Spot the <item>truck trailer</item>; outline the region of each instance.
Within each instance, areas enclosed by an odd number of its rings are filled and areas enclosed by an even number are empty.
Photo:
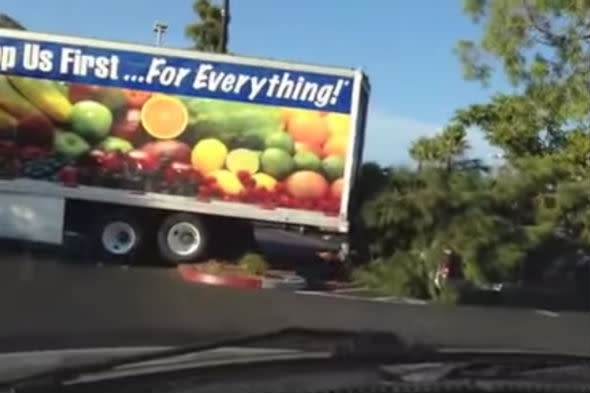
[[[361,163],[370,86],[367,76],[360,70],[272,60],[5,29],[0,29],[0,238],[62,246],[70,233],[83,234],[97,251],[110,258],[128,258],[149,245],[156,245],[162,259],[174,265],[204,257],[215,241],[231,248],[239,243],[236,239],[250,234],[257,223],[266,223],[306,233],[334,236],[345,246],[350,227],[351,192]]]

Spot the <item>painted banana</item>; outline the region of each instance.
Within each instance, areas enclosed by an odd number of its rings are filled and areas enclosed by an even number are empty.
[[[33,104],[52,119],[58,122],[67,122],[70,116],[73,107],[69,100],[57,87],[53,81],[26,77],[14,76],[10,75],[8,78],[11,84],[26,98]]]
[[[6,75],[0,75],[0,109],[2,109],[9,114],[17,118],[21,118],[38,115],[43,115],[40,111],[16,90],[10,83]]]
[[[18,123],[17,119],[11,115],[11,114],[4,110],[0,108],[0,134],[2,134],[6,132],[12,132],[16,131],[16,130]]]
[[[67,85],[63,82],[59,81],[54,81],[54,83],[58,90],[67,97],[68,95],[68,89]]]

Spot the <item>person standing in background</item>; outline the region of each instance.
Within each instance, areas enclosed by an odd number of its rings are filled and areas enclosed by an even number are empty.
[[[440,291],[445,284],[452,283],[456,283],[464,280],[463,262],[461,256],[451,249],[448,248],[443,251],[444,255],[439,265],[434,279],[435,287]]]

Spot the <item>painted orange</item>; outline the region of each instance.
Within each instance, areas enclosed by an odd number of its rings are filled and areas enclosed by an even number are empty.
[[[283,107],[280,112],[281,116],[281,119],[285,127],[289,122],[289,121],[293,115],[294,116],[297,111],[295,108]]]
[[[331,185],[331,191],[330,189],[331,196],[339,200],[340,200],[342,196],[344,182],[342,177],[334,181]]]
[[[295,150],[296,152],[300,152],[307,151],[312,152],[318,156],[318,157],[322,157],[323,156],[323,152],[321,147],[302,142],[295,142]]]
[[[295,172],[286,179],[285,184],[287,190],[292,197],[300,199],[318,199],[322,198],[328,194],[330,190],[330,186],[324,177],[316,172],[306,170]]]
[[[159,95],[150,98],[143,106],[141,112],[141,124],[148,134],[157,139],[173,139],[181,135],[184,131],[188,123],[188,111],[182,102],[176,98]]]
[[[325,117],[321,116],[316,112],[310,113],[298,113],[290,118],[287,124],[287,130],[296,142],[303,142],[309,145],[322,146],[330,135],[330,127]]]
[[[348,142],[348,136],[336,135],[329,138],[323,147],[323,155],[326,156],[334,155],[342,157],[346,157]]]

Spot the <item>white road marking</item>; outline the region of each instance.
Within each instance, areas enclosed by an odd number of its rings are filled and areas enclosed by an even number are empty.
[[[552,311],[546,310],[535,310],[535,313],[539,313],[538,314],[550,317],[559,317],[560,315],[561,314]]]
[[[400,303],[407,304],[420,305],[424,305],[428,304],[428,302],[423,300],[401,297],[391,296],[387,296],[389,297],[380,297],[372,298],[372,300],[382,302]]]
[[[390,301],[396,302],[403,301],[403,298],[398,297],[394,296],[387,296],[383,297],[377,297],[373,298],[373,300],[383,302],[392,302]]]
[[[320,296],[327,297],[341,298],[344,299],[356,300],[363,299],[356,296],[334,293],[330,292],[314,291],[300,290],[302,291],[296,291],[297,294],[306,295]]]
[[[392,296],[384,297],[369,297],[357,296],[340,293],[320,291],[314,291],[302,290],[300,291],[296,291],[296,293],[302,295],[306,295],[328,297],[344,299],[361,301],[370,302],[393,303],[401,304],[422,305],[427,305],[429,302],[417,299],[397,297]]]
[[[335,293],[350,293],[357,292],[366,291],[369,289],[362,287],[355,287],[351,288],[348,288],[336,289],[330,292]]]

